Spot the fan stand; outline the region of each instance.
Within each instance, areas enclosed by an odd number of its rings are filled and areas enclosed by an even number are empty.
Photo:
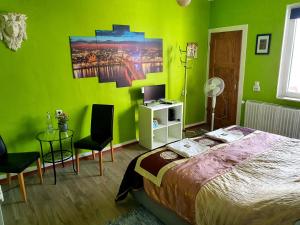
[[[215,113],[216,101],[216,97],[215,94],[212,98],[212,108],[211,123],[211,131],[215,130],[214,129],[214,125]]]

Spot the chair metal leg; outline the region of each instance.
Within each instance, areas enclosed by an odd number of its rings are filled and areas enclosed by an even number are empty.
[[[36,161],[37,166],[37,170],[40,181],[40,184],[43,184],[43,179],[41,165],[40,159],[39,157]]]
[[[94,150],[92,150],[92,155],[94,161],[95,159],[95,155],[96,155]]]
[[[7,173],[7,182],[10,186],[11,182],[11,174],[9,173]]]
[[[76,167],[77,173],[78,175],[80,171],[79,158],[79,149],[75,149],[76,159]]]
[[[99,154],[99,164],[100,176],[102,176],[103,172],[103,168],[102,155],[102,151],[100,151]]]
[[[112,142],[110,142],[110,145],[111,157],[112,162],[114,162],[114,153],[113,155],[114,151],[113,146],[112,147]]]
[[[23,172],[22,172],[18,174],[18,177],[20,189],[21,194],[24,202],[27,202],[27,198],[25,186]]]

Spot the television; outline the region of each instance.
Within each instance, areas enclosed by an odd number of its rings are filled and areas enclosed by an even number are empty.
[[[150,103],[156,101],[165,99],[165,85],[163,84],[161,85],[146,86],[143,88],[144,94],[144,104]]]

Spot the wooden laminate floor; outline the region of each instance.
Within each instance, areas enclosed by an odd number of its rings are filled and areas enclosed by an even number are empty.
[[[5,201],[2,208],[5,225],[97,225],[105,224],[110,220],[117,217],[122,214],[137,206],[137,202],[129,196],[125,202],[116,204],[114,200],[124,173],[131,159],[147,150],[137,144],[133,144],[115,152],[115,163],[110,162],[110,154],[104,154],[104,176],[99,177],[98,156],[95,160],[81,160],[80,174],[75,176],[71,165],[57,169],[57,184],[54,185],[53,173],[52,169],[47,170],[44,176],[44,184],[40,186],[39,180],[37,175],[27,176],[25,178],[28,201],[27,203],[22,203],[17,180],[13,179],[11,185],[2,185]]]

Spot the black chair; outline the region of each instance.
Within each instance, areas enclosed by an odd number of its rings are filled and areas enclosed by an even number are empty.
[[[0,172],[7,173],[7,177],[8,183],[9,185],[11,182],[11,178],[10,173],[17,173],[20,187],[20,191],[24,201],[26,202],[27,198],[24,180],[23,171],[34,162],[36,161],[38,174],[40,179],[40,182],[42,185],[43,181],[41,168],[40,157],[40,153],[38,152],[32,152],[12,153],[8,153],[4,142],[1,136],[0,137]]]
[[[90,135],[74,143],[74,146],[76,154],[76,163],[77,173],[81,172],[80,171],[79,160],[79,155],[80,149],[92,150],[93,159],[95,159],[95,154],[94,150],[99,151],[99,157],[100,177],[103,173],[102,156],[102,151],[110,142],[111,158],[113,162],[114,160],[112,143],[113,137],[113,127],[114,107],[113,105],[109,105],[93,104],[92,109],[91,128]]]

